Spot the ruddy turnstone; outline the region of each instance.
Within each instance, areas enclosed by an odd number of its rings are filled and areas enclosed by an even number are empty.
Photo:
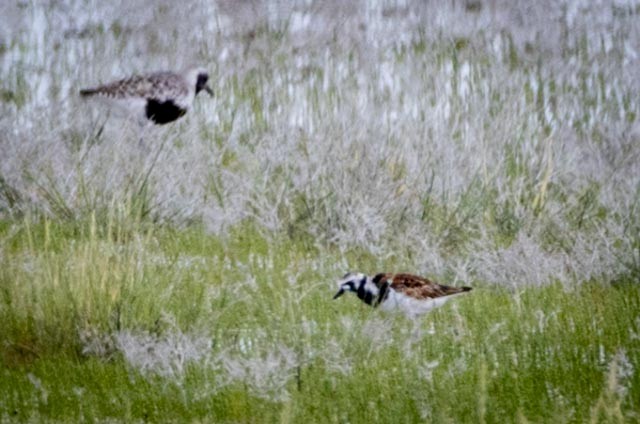
[[[213,92],[207,84],[209,77],[208,73],[200,68],[193,68],[181,73],[165,71],[142,75],[137,75],[95,87],[80,90],[80,96],[85,97],[92,97],[100,99],[141,123],[151,122],[157,124],[166,124],[172,122],[185,115],[197,94],[203,90],[213,96]]]
[[[347,273],[338,283],[340,288],[332,299],[337,299],[348,291],[354,292],[366,304],[386,310],[398,309],[409,315],[418,315],[440,306],[455,295],[470,291],[472,287],[452,287],[433,282],[423,277],[410,274],[379,273],[373,277],[368,276],[362,273]]]

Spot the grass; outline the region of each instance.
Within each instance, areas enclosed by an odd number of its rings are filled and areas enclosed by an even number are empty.
[[[548,4],[514,1],[505,6],[478,2],[327,2],[290,5],[268,2],[110,2],[66,0],[4,7],[7,24],[0,33],[0,412],[0,421],[236,422],[638,422],[640,331],[640,146],[638,142],[637,9],[634,5],[591,5],[569,0]],[[77,88],[145,71],[180,68],[196,63],[210,70],[214,98],[198,98],[184,120],[145,132],[141,148],[138,129],[77,98]],[[415,321],[371,309],[350,295],[333,302],[334,280],[348,271],[418,273],[452,285],[471,285],[474,291]]]
[[[558,283],[539,288],[522,287],[512,290],[478,282],[472,293],[414,322],[402,316],[371,310],[351,296],[332,302],[335,276],[352,264],[338,251],[316,255],[288,240],[268,242],[248,226],[241,226],[225,239],[192,230],[179,231],[139,224],[123,242],[119,231],[91,222],[76,224],[26,220],[19,223],[4,223],[1,235],[7,243],[1,266],[3,343],[0,415],[7,421],[63,420],[176,421],[190,420],[292,422],[308,421],[351,422],[459,422],[636,420],[639,380],[635,368],[640,350],[640,286],[630,283],[611,285],[593,282],[568,287]],[[363,270],[376,269],[376,262],[359,261]]]

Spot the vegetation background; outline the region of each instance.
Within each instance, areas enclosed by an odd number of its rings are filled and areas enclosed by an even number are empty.
[[[465,0],[437,1],[159,1],[37,0],[0,3],[0,421],[9,422],[640,422],[640,77],[640,2],[636,0],[584,1]],[[187,67],[196,63],[209,69],[216,98],[198,97],[192,112],[173,125],[145,130],[141,147],[138,128],[77,97],[78,89],[140,72]],[[450,285],[472,285],[475,291],[417,320],[373,310],[351,297],[331,302],[336,279],[348,271],[404,271],[428,276]]]

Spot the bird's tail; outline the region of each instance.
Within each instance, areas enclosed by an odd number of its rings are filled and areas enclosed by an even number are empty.
[[[465,287],[461,287],[462,291],[464,292],[471,291],[472,289],[472,287],[464,286]]]
[[[95,94],[98,93],[98,89],[88,88],[86,89],[81,89],[79,92],[79,94],[83,97],[87,97]]]

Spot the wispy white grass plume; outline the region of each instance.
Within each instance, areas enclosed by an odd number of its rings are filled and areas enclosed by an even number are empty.
[[[539,245],[531,237],[521,234],[512,244],[503,249],[481,251],[475,255],[473,267],[480,278],[486,281],[490,281],[510,287],[516,287],[529,284],[540,285],[566,280],[565,271],[565,260],[564,255],[543,251]],[[516,275],[519,280],[514,280]]]
[[[263,398],[281,402],[290,398],[286,386],[288,382],[292,380],[295,374],[295,370],[298,365],[297,356],[293,350],[282,346],[263,352],[254,352],[249,356],[223,356],[221,359],[223,367],[231,382],[240,382],[248,386],[253,395]]]
[[[116,346],[131,366],[142,372],[148,372],[178,380],[184,377],[189,365],[199,364],[211,356],[212,343],[209,337],[194,337],[180,332],[176,330],[159,337],[146,332],[121,331],[115,335]]]

